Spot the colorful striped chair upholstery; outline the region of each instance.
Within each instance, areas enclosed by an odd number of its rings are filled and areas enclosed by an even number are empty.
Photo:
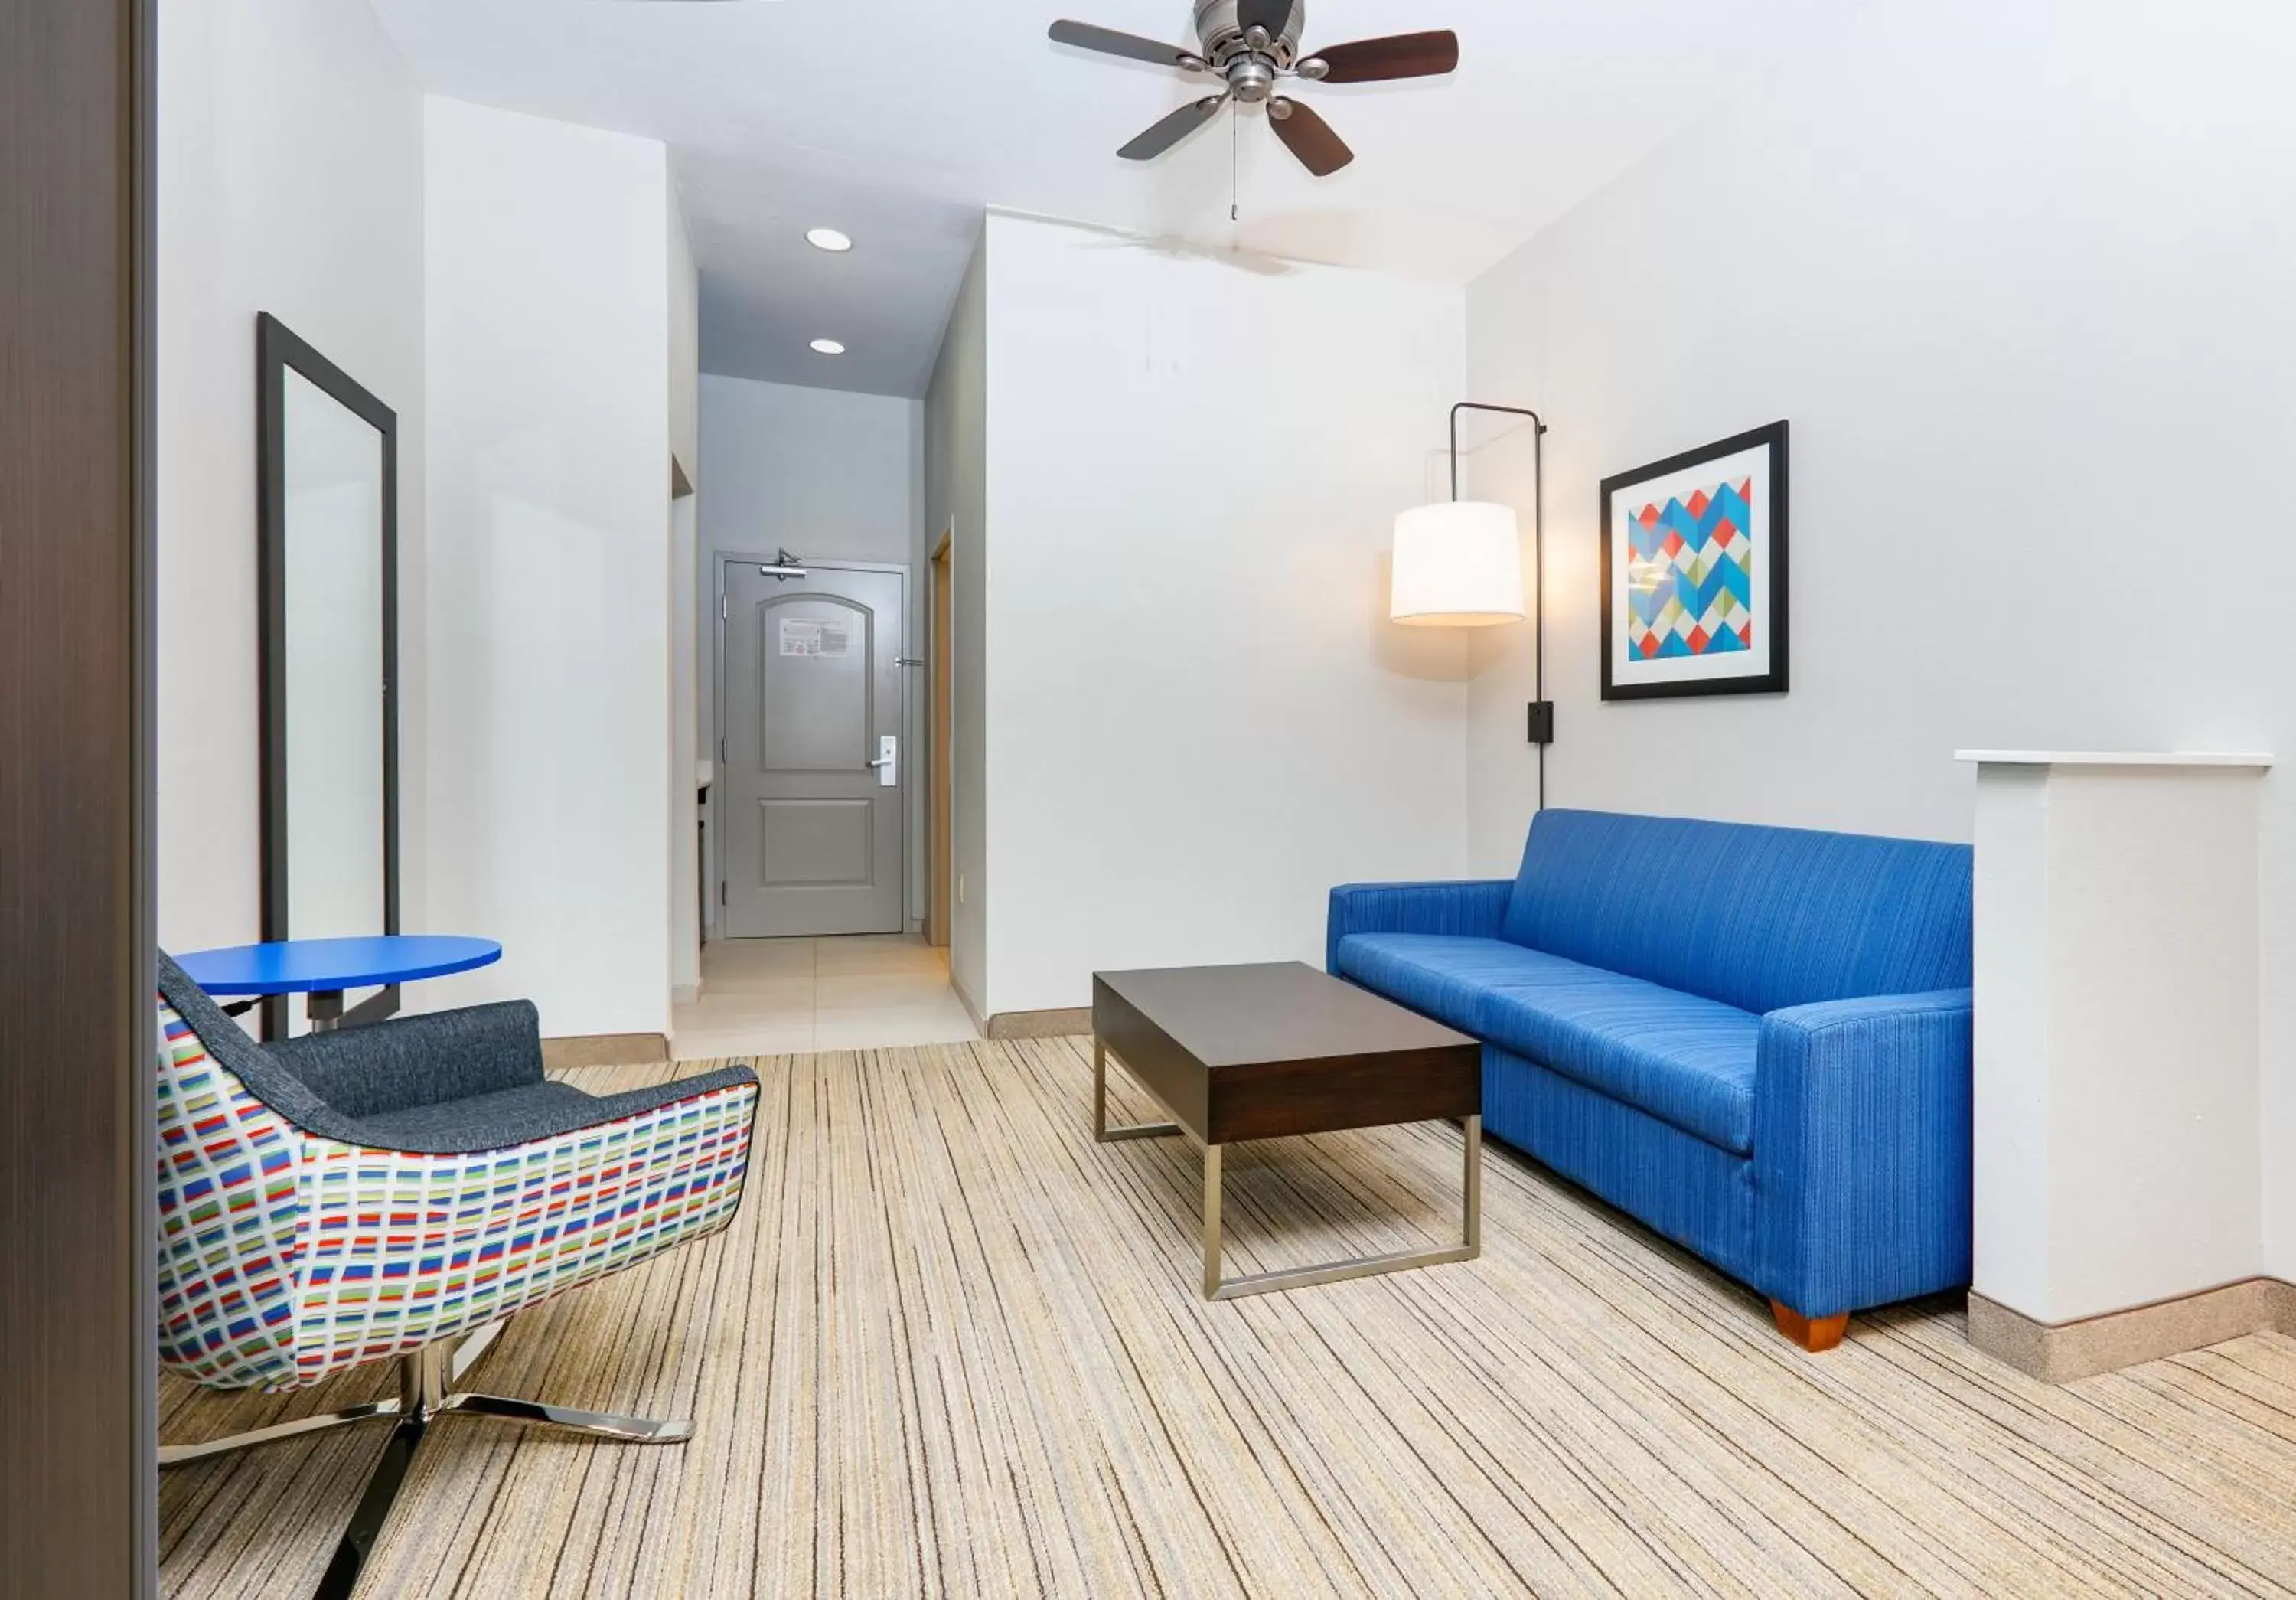
[[[521,1309],[726,1227],[740,1205],[758,1095],[755,1074],[739,1067],[603,1098],[545,1077],[536,1007],[522,1001],[399,1020],[265,1045],[253,1041],[164,953],[160,959],[158,1090],[160,1350],[163,1366],[209,1388],[295,1390],[361,1363],[399,1360],[401,1399],[200,1444],[162,1447],[168,1466],[345,1423],[398,1418],[409,1454],[426,1420],[451,1411],[561,1425],[632,1442],[676,1442],[692,1425],[569,1411],[537,1402],[449,1391],[500,1321]]]

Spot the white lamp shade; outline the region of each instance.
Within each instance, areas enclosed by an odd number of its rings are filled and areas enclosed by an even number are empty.
[[[1526,613],[1519,522],[1512,507],[1490,503],[1464,502],[1427,505],[1404,513],[1397,518],[1393,548],[1391,618],[1397,623],[1418,626],[1491,626],[1523,620]]]

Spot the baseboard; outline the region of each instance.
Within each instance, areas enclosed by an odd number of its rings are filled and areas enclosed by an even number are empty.
[[[698,980],[691,985],[676,985],[672,988],[673,1005],[688,1005],[698,1003],[703,994],[704,987],[702,981]]]
[[[2296,1335],[2296,1285],[2274,1278],[2258,1277],[2172,1300],[2059,1325],[2042,1324],[1972,1291],[1968,1298],[1968,1336],[1976,1348],[2044,1382],[2062,1383],[2194,1350],[2267,1330]]]
[[[621,1035],[576,1036],[543,1039],[542,1044],[545,1070],[554,1071],[574,1068],[664,1063],[671,1060],[668,1038],[660,1032]]]
[[[1090,1035],[1093,1031],[1093,1013],[1089,1008],[1001,1013],[988,1018],[982,1032],[992,1040],[1044,1038]]]
[[[988,1029],[980,1007],[964,986],[956,977],[953,969],[950,975],[950,987],[965,1010],[977,1032],[984,1038],[988,1037]]]
[[[994,1040],[1058,1038],[1088,1035],[1094,1030],[1090,1008],[1004,1013],[987,1016],[964,984],[951,972],[950,986],[982,1038]]]

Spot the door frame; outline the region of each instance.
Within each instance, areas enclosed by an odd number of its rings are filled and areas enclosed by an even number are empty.
[[[715,780],[708,806],[709,880],[719,885],[718,939],[731,939],[722,916],[729,896],[718,807],[725,790],[727,694],[728,568],[736,565],[779,565],[781,554],[712,550],[714,597],[718,601],[718,616],[713,624],[713,743]],[[896,648],[901,686],[899,724],[905,745],[922,742],[911,740],[910,658],[906,655],[911,632],[911,568],[906,564],[832,558],[798,558],[807,571],[856,572],[894,575],[899,578],[901,638]],[[910,798],[915,751],[905,750],[900,766],[904,775],[896,788],[898,808],[899,925],[904,933],[914,928],[909,911]]]
[[[0,1254],[0,1593],[146,1597],[157,1591],[157,1227],[153,1113],[155,663],[154,0],[88,0],[61,6],[19,1],[2,6],[12,50],[0,53],[0,144],[14,158],[0,163],[0,838],[10,856],[0,937],[0,1157],[10,1210]]]
[[[924,862],[930,882],[926,934],[928,945],[946,948],[951,944],[953,923],[953,754],[955,522],[951,521],[939,536],[930,559],[930,599],[927,611],[929,699],[928,763],[930,821]]]

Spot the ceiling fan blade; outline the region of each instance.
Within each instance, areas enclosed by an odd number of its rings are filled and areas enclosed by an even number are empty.
[[[1316,51],[1311,58],[1323,62],[1328,70],[1322,75],[1322,81],[1336,84],[1382,81],[1447,74],[1456,70],[1461,58],[1456,33],[1442,30],[1351,42]]]
[[[1280,97],[1270,102],[1271,124],[1277,135],[1311,173],[1319,177],[1331,176],[1354,161],[1354,153],[1319,114],[1303,103]]]
[[[1063,20],[1052,24],[1048,37],[1054,42],[1119,57],[1188,70],[1205,70],[1203,60],[1184,48],[1086,23]]]
[[[1294,0],[1239,0],[1237,10],[1237,27],[1246,33],[1256,25],[1264,28],[1272,38],[1283,37],[1291,21],[1294,9]]]
[[[1123,159],[1143,162],[1161,155],[1210,120],[1226,103],[1226,95],[1210,96],[1183,107],[1152,126],[1123,147],[1119,153]]]

